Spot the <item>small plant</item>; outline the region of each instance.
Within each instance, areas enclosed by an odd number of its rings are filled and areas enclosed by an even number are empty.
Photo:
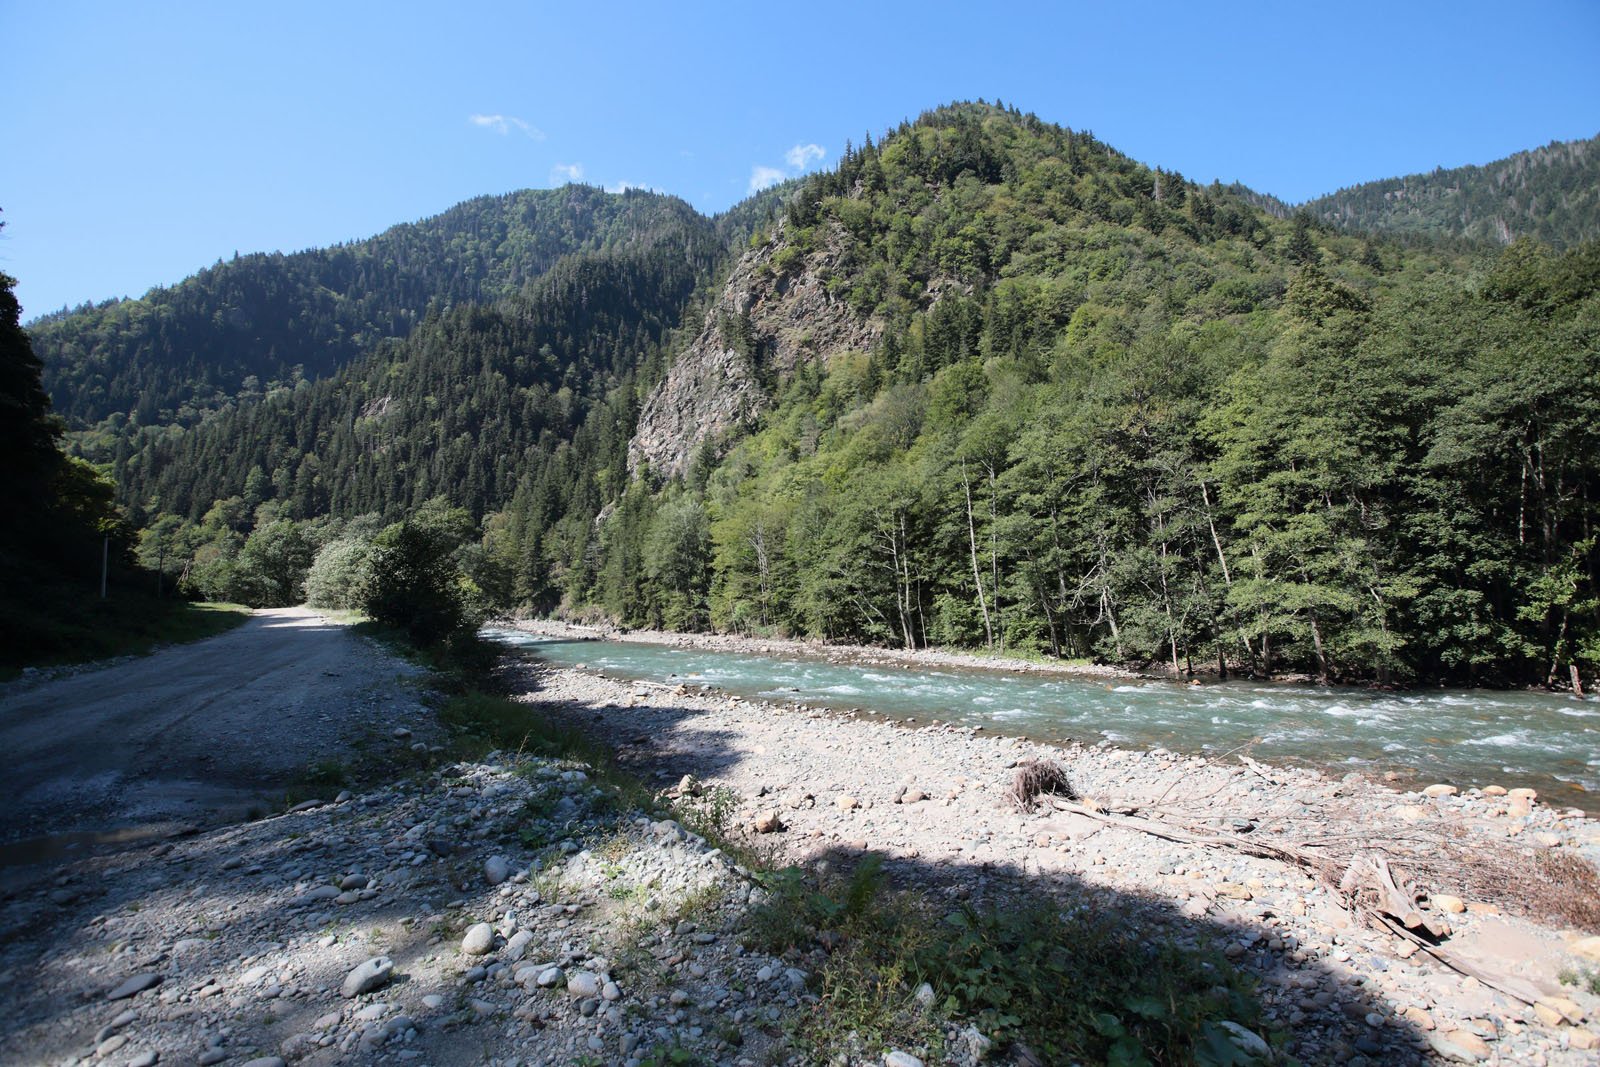
[[[1600,969],[1583,968],[1579,969],[1570,968],[1562,970],[1557,977],[1561,984],[1585,990],[1592,995],[1600,996]]]
[[[675,1044],[671,1047],[652,1050],[647,1056],[640,1061],[640,1067],[692,1067],[703,1062],[696,1054]]]
[[[739,799],[737,792],[723,786],[717,786],[702,792],[697,796],[687,796],[679,798],[676,808],[680,821],[693,832],[719,845],[729,838]]]

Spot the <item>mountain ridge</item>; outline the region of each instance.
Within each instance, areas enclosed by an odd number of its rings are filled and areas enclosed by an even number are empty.
[[[1009,108],[977,102],[938,108],[842,154],[838,165],[717,221],[646,193],[624,208],[591,191],[592,209],[618,225],[616,246],[570,251],[514,296],[436,306],[405,339],[389,339],[326,376],[233,395],[188,421],[79,430],[73,443],[112,469],[156,559],[184,561],[191,592],[228,596],[239,562],[271,558],[274,538],[329,547],[419,508],[456,505],[481,534],[466,563],[476,589],[499,610],[557,611],[638,626],[770,632],[878,643],[972,645],[1073,657],[1272,675],[1288,668],[1330,679],[1529,681],[1600,667],[1600,560],[1585,532],[1600,524],[1594,328],[1600,257],[1519,240],[1497,255],[1461,242],[1351,234],[1302,212],[1282,219],[1238,191],[1141,164],[1091,136]]]

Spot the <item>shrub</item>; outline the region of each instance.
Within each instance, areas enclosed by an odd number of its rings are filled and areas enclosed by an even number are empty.
[[[416,645],[427,647],[469,637],[480,623],[471,586],[455,560],[456,539],[438,526],[424,525],[409,520],[387,528],[375,541],[370,562],[370,577],[362,594],[361,609],[377,622],[403,630]]]
[[[325,545],[314,558],[306,580],[306,601],[312,607],[335,609],[347,609],[359,607],[363,600],[364,591],[371,580],[372,542],[359,538],[340,538]]]

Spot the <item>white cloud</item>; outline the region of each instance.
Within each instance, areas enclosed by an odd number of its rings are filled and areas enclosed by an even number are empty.
[[[653,187],[647,184],[623,180],[604,186],[606,193],[621,194],[631,190],[636,190],[648,192],[660,192]]]
[[[570,164],[557,164],[550,170],[550,181],[554,184],[559,184],[581,182],[584,176],[584,167],[580,162]]]
[[[785,180],[789,176],[782,169],[759,165],[754,165],[752,169],[746,193],[751,195]]]
[[[481,128],[490,130],[504,136],[508,134],[514,129],[534,140],[544,140],[546,134],[521,118],[499,114],[473,114],[468,117],[469,124]]]
[[[813,163],[822,160],[826,155],[825,149],[815,143],[795,144],[786,153],[785,158],[790,168],[794,170],[803,170]]]

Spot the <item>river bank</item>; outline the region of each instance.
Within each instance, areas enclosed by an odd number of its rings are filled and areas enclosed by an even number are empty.
[[[545,636],[577,640],[623,640],[636,643],[709,650],[737,654],[805,656],[833,663],[861,666],[894,665],[996,670],[1026,674],[1055,675],[1095,679],[1139,680],[1166,677],[1117,667],[1026,658],[993,653],[935,648],[908,649],[726,634],[623,629],[609,626],[593,626],[546,619],[506,619],[506,623],[524,631]]]
[[[1395,692],[1280,681],[1191,681],[1105,676],[1076,670],[1022,669],[1027,663],[920,650],[885,659],[868,650],[741,638],[629,633],[608,640],[607,631],[538,623],[485,631],[502,644],[530,649],[555,665],[600,667],[613,676],[703,682],[748,699],[802,702],[886,719],[940,721],[1049,743],[1109,741],[1132,750],[1158,746],[1203,757],[1238,751],[1271,763],[1319,769],[1338,777],[1353,772],[1403,788],[1446,782],[1465,790],[1493,785],[1534,787],[1548,804],[1600,814],[1600,702],[1559,695],[1483,690],[1421,690]]]
[[[1005,892],[1110,900],[1119,910],[1196,942],[1209,941],[1259,977],[1271,1017],[1295,1036],[1293,1052],[1306,1062],[1387,1063],[1435,1058],[1543,1064],[1588,1063],[1596,1037],[1586,1024],[1600,1011],[1600,998],[1560,978],[1595,966],[1593,933],[1553,914],[1538,882],[1551,857],[1600,858],[1600,827],[1576,810],[1554,810],[1504,788],[1397,793],[1354,775],[1339,779],[1309,770],[1100,745],[1055,746],[934,723],[893,724],[802,705],[746,700],[699,685],[631,681],[531,663],[510,667],[507,682],[529,702],[616,745],[622,765],[668,789],[686,783],[735,826],[788,862],[847,864],[869,851],[883,855],[900,883],[983,900]],[[1411,943],[1365,926],[1347,910],[1335,885],[1306,866],[1158,837],[1095,817],[1095,813],[1131,810],[1198,821],[1263,842],[1293,842],[1330,856],[1347,854],[1351,842],[1433,875],[1420,894],[1429,920],[1448,927],[1447,951],[1522,990],[1525,1000],[1446,967]],[[1091,808],[1015,812],[1004,798],[1019,763],[1031,759],[1058,760]],[[1571,1005],[1568,1017],[1543,1003]],[[1430,866],[1429,852],[1452,860]]]

